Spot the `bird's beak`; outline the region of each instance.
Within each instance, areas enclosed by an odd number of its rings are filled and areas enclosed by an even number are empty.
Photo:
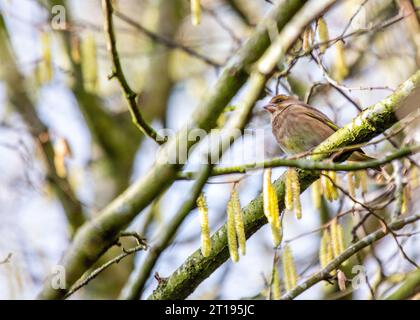
[[[263,108],[270,113],[274,113],[277,109],[276,105],[274,104],[267,104],[269,105],[265,105]]]

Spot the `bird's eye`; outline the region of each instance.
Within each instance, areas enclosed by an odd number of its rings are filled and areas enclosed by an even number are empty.
[[[277,96],[272,99],[272,103],[278,104],[281,103],[286,100],[286,96],[282,95],[279,95]]]

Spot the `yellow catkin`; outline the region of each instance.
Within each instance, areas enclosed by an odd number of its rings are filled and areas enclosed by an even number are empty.
[[[271,223],[271,213],[272,207],[271,209],[270,194],[270,189],[272,188],[271,181],[271,169],[266,169],[263,174],[263,199],[264,213],[269,223]]]
[[[240,250],[242,255],[246,255],[246,239],[243,219],[239,197],[238,193],[237,193],[236,189],[233,189],[231,196],[231,201],[234,212],[235,220],[235,228],[238,242]]]
[[[303,37],[302,49],[306,52],[310,50],[313,40],[314,36],[314,32],[311,26],[309,26],[304,30]]]
[[[328,46],[328,44],[326,43],[329,39],[329,33],[327,25],[324,19],[322,17],[318,19],[317,25],[317,29],[319,40],[322,43],[319,48],[321,53],[325,53],[326,50]]]
[[[282,240],[283,234],[281,222],[278,224],[271,224],[271,229],[273,245],[276,247],[279,246]]]
[[[312,202],[314,206],[316,209],[320,209],[321,208],[322,200],[322,188],[321,179],[318,179],[312,184],[311,188],[311,192]]]
[[[401,211],[401,214],[404,214],[408,212],[408,205],[409,199],[408,192],[409,194],[408,187],[409,186],[405,186],[403,189],[402,194]]]
[[[47,32],[43,32],[41,35],[42,55],[42,60],[43,58],[42,64],[43,68],[42,69],[42,82],[48,82],[52,80],[53,75],[52,54],[51,41],[50,36]]]
[[[344,234],[342,226],[338,224],[337,219],[334,219],[331,224],[330,227],[331,242],[334,258],[338,257],[345,249],[344,240]]]
[[[361,184],[361,176],[357,170],[354,174],[354,180],[355,188],[358,189],[360,188]]]
[[[347,174],[348,190],[349,194],[353,197],[355,197],[355,193],[354,176],[354,172],[348,172]]]
[[[95,39],[93,34],[89,34],[83,39],[82,46],[82,68],[85,86],[88,91],[95,91],[97,86],[98,72],[97,49]]]
[[[229,251],[232,261],[236,263],[239,259],[238,250],[238,246],[236,233],[235,226],[235,214],[232,202],[230,201],[229,200],[227,207],[227,225],[228,247]]]
[[[413,189],[417,188],[419,185],[418,168],[416,166],[412,166],[410,169],[410,179],[411,185]]]
[[[284,282],[286,291],[289,291],[295,287],[296,287],[297,283],[297,274],[295,265],[290,247],[287,244],[284,248],[282,256],[283,274],[284,278]]]
[[[65,163],[64,158],[56,155],[54,157],[54,164],[56,172],[59,177],[64,178],[67,176],[67,169]]]
[[[331,238],[328,229],[325,229],[323,233],[321,240],[319,255],[320,264],[322,268],[325,268],[328,264],[330,262],[333,260],[333,253],[331,243]]]
[[[201,230],[201,250],[202,254],[204,257],[208,257],[210,255],[211,251],[211,246],[210,231],[208,217],[208,209],[205,197],[203,193],[198,197],[197,201],[197,205],[200,216]]]
[[[279,274],[278,267],[276,261],[275,262],[273,265],[272,278],[272,284],[271,291],[272,295],[271,295],[273,300],[280,300],[281,294],[280,276]]]
[[[332,201],[331,189],[329,186],[330,181],[329,180],[327,176],[327,171],[322,171],[321,174],[321,184],[323,189],[323,193],[325,196],[326,200],[331,201]]]
[[[368,187],[367,182],[367,174],[365,170],[362,170],[357,172],[358,175],[360,180],[360,185],[362,192],[362,194],[366,194],[367,192]]]
[[[302,217],[302,209],[299,195],[298,193],[296,197],[295,195],[295,201],[296,199],[294,206],[295,204],[295,214],[297,219],[301,219]]]
[[[299,177],[296,170],[293,168],[289,168],[289,173],[291,181],[291,185],[293,202],[293,206],[297,219],[301,219],[302,215],[302,212],[300,200],[300,186]]]
[[[345,250],[345,243],[344,234],[344,230],[342,226],[343,225],[337,224],[337,234],[339,250],[339,254],[342,254]]]
[[[345,56],[344,42],[342,41],[338,41],[335,45],[335,49],[336,53],[334,61],[333,69],[333,73],[335,78],[337,81],[341,81],[348,75],[349,71],[349,70],[346,63]]]
[[[322,179],[324,187],[324,194],[327,200],[330,201],[336,200],[338,197],[338,193],[336,188],[334,184],[337,180],[336,172],[334,171],[322,171],[323,177],[322,175]]]
[[[70,45],[71,47],[70,52],[71,58],[74,62],[78,64],[81,60],[81,56],[80,39],[77,35],[73,34],[72,34],[70,39]]]
[[[190,0],[191,4],[191,8],[192,22],[193,25],[199,25],[201,22],[201,5],[200,0]]]
[[[408,183],[405,188],[407,199],[409,201],[413,200],[412,199],[412,188]]]
[[[285,188],[285,208],[290,211],[292,211],[294,207],[293,194],[293,188],[292,183],[293,185],[292,178],[293,180],[292,173],[293,175],[292,170],[294,169],[289,168],[287,171],[286,175]]]
[[[330,182],[330,186],[333,200],[337,200],[338,198],[338,192],[336,187],[335,186],[337,183],[338,185],[338,179],[336,171],[329,171],[329,177],[331,178]]]
[[[282,233],[281,222],[278,205],[278,200],[276,192],[271,182],[271,169],[267,169],[264,171],[263,184],[263,195],[264,209],[264,213],[267,219],[271,226],[272,237],[274,246],[278,246],[281,242],[282,238]]]
[[[330,179],[328,179],[329,175],[328,176],[328,171],[323,171],[322,182],[325,198],[329,201],[333,201],[333,188],[332,188]]]

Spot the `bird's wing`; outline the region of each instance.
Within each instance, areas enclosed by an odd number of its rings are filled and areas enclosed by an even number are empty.
[[[324,114],[320,111],[307,104],[302,103],[295,105],[302,108],[305,115],[328,125],[332,130],[336,131],[340,128]],[[375,160],[375,158],[373,158],[365,154],[365,153],[362,149],[358,148],[352,154],[348,159],[350,161],[366,161]]]
[[[323,123],[327,124],[332,130],[337,131],[339,128],[334,122],[327,117],[327,116],[317,109],[307,104],[302,103],[300,106],[305,109],[311,109],[309,110],[303,110],[303,111],[307,116],[315,119],[322,122]]]

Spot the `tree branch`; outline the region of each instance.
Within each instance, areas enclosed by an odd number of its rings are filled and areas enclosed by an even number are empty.
[[[250,171],[266,168],[283,167],[291,167],[308,170],[348,171],[356,171],[366,169],[372,169],[377,168],[394,160],[403,158],[416,153],[420,151],[420,145],[414,145],[416,146],[405,147],[380,159],[358,162],[340,163],[336,163],[329,161],[315,161],[308,159],[297,159],[277,158],[255,163],[250,163],[241,165],[225,167],[218,167],[213,169],[211,176],[217,176],[229,174],[245,174]],[[187,171],[189,172],[182,172],[178,174],[178,178],[187,180],[192,179],[198,174],[195,172]]]

